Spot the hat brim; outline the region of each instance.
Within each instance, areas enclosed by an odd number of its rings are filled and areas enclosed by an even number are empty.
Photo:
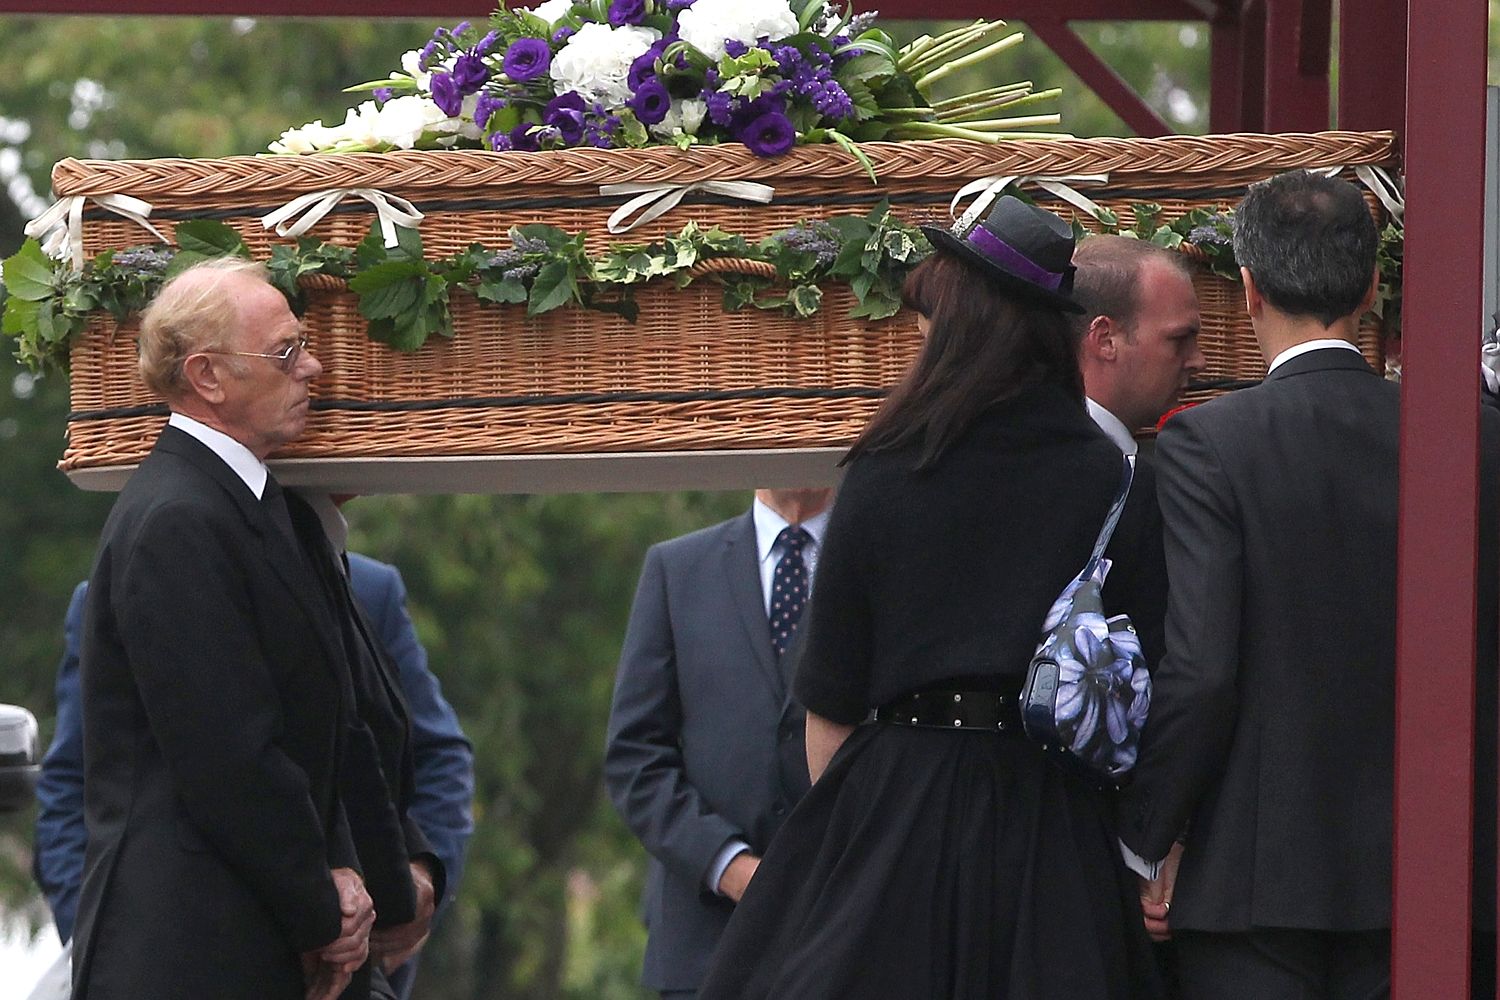
[[[1005,289],[1021,297],[1047,304],[1069,313],[1084,314],[1085,308],[1066,294],[1048,289],[1019,277],[1004,269],[947,229],[941,227],[924,225],[920,228],[934,246],[948,251],[973,264],[993,278]]]

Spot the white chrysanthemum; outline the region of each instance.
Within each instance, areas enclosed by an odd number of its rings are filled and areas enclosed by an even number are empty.
[[[529,11],[549,24],[554,24],[566,14],[567,14],[574,4],[575,0],[546,0]]]
[[[414,95],[393,98],[375,112],[370,128],[378,142],[404,149],[414,148],[424,133],[444,133],[454,131],[460,123],[444,114],[431,99]],[[362,112],[371,105],[370,101],[360,107]]]
[[[628,25],[616,27],[598,23],[587,23],[571,36],[552,61],[550,71],[557,95],[576,90],[587,102],[599,102],[612,109],[622,107],[632,94],[627,78],[631,63],[644,53],[660,36],[657,30]]]
[[[798,23],[786,0],[699,0],[678,15],[678,29],[680,38],[716,61],[725,55],[724,43],[728,38],[753,46],[762,36],[777,41],[798,32]]]
[[[677,99],[672,101],[667,113],[661,122],[651,127],[651,132],[661,137],[670,138],[683,134],[696,135],[706,114],[707,108],[705,101],[693,99]]]

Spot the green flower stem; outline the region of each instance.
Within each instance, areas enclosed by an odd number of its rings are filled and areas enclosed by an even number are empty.
[[[1047,114],[983,120],[963,122],[962,128],[986,132],[1002,131],[1038,125],[1053,125],[1060,124],[1060,115],[1055,113]]]
[[[914,59],[931,47],[935,43],[932,36],[923,34],[897,51],[899,64]]]
[[[955,124],[960,123],[966,118],[972,118],[1002,108],[1013,110],[1059,97],[1061,91],[1059,87],[1048,90],[1027,94],[1011,99],[988,101],[953,111],[937,113],[936,120]]]
[[[1016,32],[964,57],[945,63],[915,81],[915,86],[919,93],[926,93],[925,88],[929,88],[935,83],[960,70],[982,62],[994,55],[1018,44],[1025,39],[1024,33]]]
[[[907,61],[901,68],[914,76],[956,57],[962,52],[982,43],[997,33],[1009,29],[1004,21],[978,21],[974,24],[939,37],[936,43],[915,59]]]
[[[1020,81],[1015,83],[1004,85],[936,101],[931,104],[935,110],[941,111],[956,107],[964,106],[977,101],[983,101],[1016,95],[1029,93],[1034,85],[1032,81]]]
[[[989,131],[936,122],[911,122],[892,126],[889,139],[956,138],[985,142],[994,142],[1004,139],[1023,138],[1028,139],[1075,138],[1071,134],[1057,133],[1001,131]]]
[[[914,108],[884,108],[879,110],[878,117],[887,120],[909,118],[919,120],[931,120],[935,117],[932,108]]]
[[[905,70],[911,66],[925,61],[934,53],[949,47],[959,38],[964,37],[979,29],[983,24],[983,20],[977,20],[972,23],[943,33],[935,37],[925,36],[926,41],[919,46],[915,43],[900,53],[899,66]]]

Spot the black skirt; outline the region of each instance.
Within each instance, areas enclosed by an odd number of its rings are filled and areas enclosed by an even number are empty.
[[[1141,914],[1136,880],[1121,862],[1107,796],[1064,772],[1024,737],[977,731],[947,731],[870,723],[857,728],[778,833],[727,927],[698,1000],[869,1000],[1156,1000],[1161,992]]]

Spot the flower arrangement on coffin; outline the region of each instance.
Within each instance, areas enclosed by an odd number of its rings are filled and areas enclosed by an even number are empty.
[[[548,0],[533,9],[497,9],[486,32],[466,22],[437,30],[423,48],[405,54],[400,72],[350,90],[374,92],[338,126],[325,126],[319,121],[286,131],[270,148],[275,153],[382,151],[399,148],[477,148],[528,151],[586,146],[613,148],[742,142],[759,156],[776,157],[799,143],[837,142],[870,167],[855,144],[864,141],[954,137],[992,141],[1057,136],[1023,129],[1059,123],[1059,115],[1013,113],[1056,97],[1059,90],[1034,91],[1027,81],[936,99],[934,87],[960,69],[983,62],[1023,41],[1002,22],[981,21],[900,47],[866,14],[855,14],[826,0]]]

